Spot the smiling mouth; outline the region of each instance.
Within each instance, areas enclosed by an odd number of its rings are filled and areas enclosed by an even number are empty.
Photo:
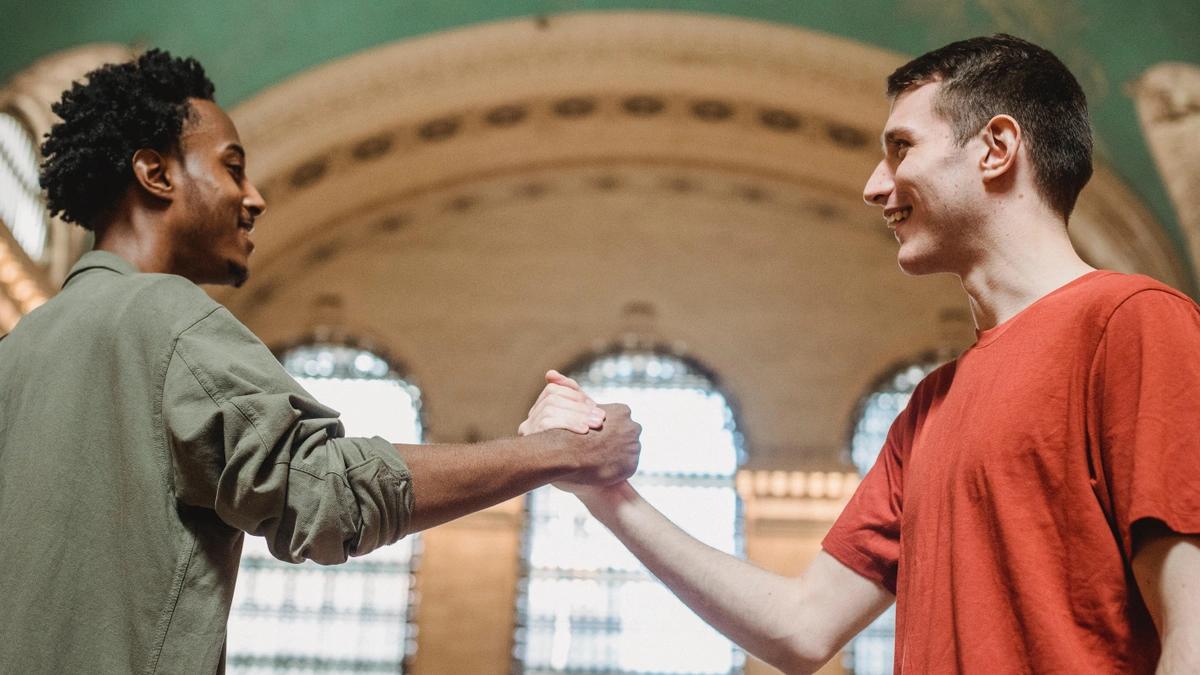
[[[906,220],[911,215],[912,209],[911,207],[906,207],[887,213],[886,213],[884,217],[888,227],[894,229],[900,223]]]
[[[254,251],[255,244],[251,237],[251,233],[253,232],[254,226],[253,222],[239,221],[238,226],[239,231],[244,235],[244,241],[248,248],[247,254]]]

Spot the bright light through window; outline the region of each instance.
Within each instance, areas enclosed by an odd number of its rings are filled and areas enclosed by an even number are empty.
[[[0,113],[0,218],[10,229],[14,237],[33,261],[41,262],[44,256],[49,227],[49,219],[41,194],[38,178],[39,159],[32,135],[13,115]]]
[[[941,363],[935,359],[927,359],[899,368],[887,375],[863,401],[861,414],[856,424],[851,444],[851,457],[861,476],[865,475],[874,464],[895,419],[906,406],[917,384]],[[848,650],[851,660],[852,672],[856,675],[892,675],[895,635],[895,606],[893,605],[863,631],[852,641]]]
[[[271,557],[263,538],[247,535],[229,624],[228,663],[230,673],[287,673],[402,672],[404,660],[416,639],[411,627],[411,571],[416,535],[338,566],[320,566],[310,561],[296,566]],[[341,412],[348,436],[380,436],[396,443],[421,442],[420,393],[396,374],[383,359],[367,351],[336,345],[313,345],[294,349],[283,355],[284,366],[315,399]]]
[[[573,496],[547,486],[530,494],[526,549],[529,575],[523,581],[517,646],[524,673],[739,673],[744,657],[736,647],[692,613],[650,574]],[[572,374],[596,401],[627,403],[643,427],[640,467],[632,482],[647,499],[681,527],[709,545],[741,557],[740,503],[733,482],[740,459],[741,442],[730,407],[708,378],[678,358],[645,352],[627,352],[594,360],[587,368]]]

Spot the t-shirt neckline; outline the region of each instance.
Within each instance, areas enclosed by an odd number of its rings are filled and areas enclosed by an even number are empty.
[[[991,328],[984,330],[976,330],[977,339],[972,348],[983,348],[994,342],[1023,316],[1044,301],[1063,292],[1082,284],[1095,277],[1110,274],[1110,271],[1097,269],[1083,274],[1042,296],[1020,311],[1005,321]]]

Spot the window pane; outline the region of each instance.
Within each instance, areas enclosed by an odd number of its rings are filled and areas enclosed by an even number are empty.
[[[929,359],[899,368],[885,377],[880,385],[865,398],[851,443],[851,457],[861,476],[865,475],[874,464],[885,441],[891,424],[907,404],[912,392],[920,381],[940,364],[938,360]],[[895,606],[893,605],[857,636],[849,645],[849,664],[854,675],[890,675],[893,671],[893,660],[895,637]]]
[[[231,673],[400,672],[415,636],[410,630],[411,563],[418,538],[414,535],[338,566],[320,566],[310,561],[296,566],[271,557],[263,538],[247,535],[229,625],[228,667]],[[381,436],[399,444],[421,442],[420,393],[393,372],[385,360],[367,351],[336,345],[314,345],[293,349],[283,356],[282,362],[304,388],[319,401],[341,412],[348,436]]]
[[[611,672],[616,673],[739,673],[744,656],[733,644],[709,627],[660,584],[603,526],[593,519],[574,496],[547,486],[529,494],[526,552],[529,576],[523,580],[517,646],[523,673]],[[684,529],[715,548],[743,556],[739,499],[733,484],[742,444],[729,405],[707,377],[677,358],[645,352],[628,352],[599,359],[572,375],[596,401],[627,403],[643,427],[643,451],[638,472],[631,481],[643,496]]]
[[[925,360],[895,370],[882,379],[880,384],[865,398],[851,443],[852,460],[861,475],[865,475],[874,463],[884,443],[891,424],[907,404],[912,393],[922,379],[940,365],[941,361]]]
[[[49,222],[38,181],[38,171],[39,159],[32,135],[13,115],[0,113],[0,218],[10,229],[14,237],[32,260],[39,262],[43,260],[49,228]]]

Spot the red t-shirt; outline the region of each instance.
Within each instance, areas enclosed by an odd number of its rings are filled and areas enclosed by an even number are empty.
[[[1158,519],[1178,533],[1200,533],[1200,309],[1187,297],[1147,277],[1099,271],[1088,274],[1051,293],[1001,325],[980,333],[977,343],[956,360],[934,371],[917,387],[905,411],[895,420],[879,458],[822,544],[839,561],[897,594],[896,673],[1152,673],[1161,648],[1131,571],[1131,527],[1141,519]]]

